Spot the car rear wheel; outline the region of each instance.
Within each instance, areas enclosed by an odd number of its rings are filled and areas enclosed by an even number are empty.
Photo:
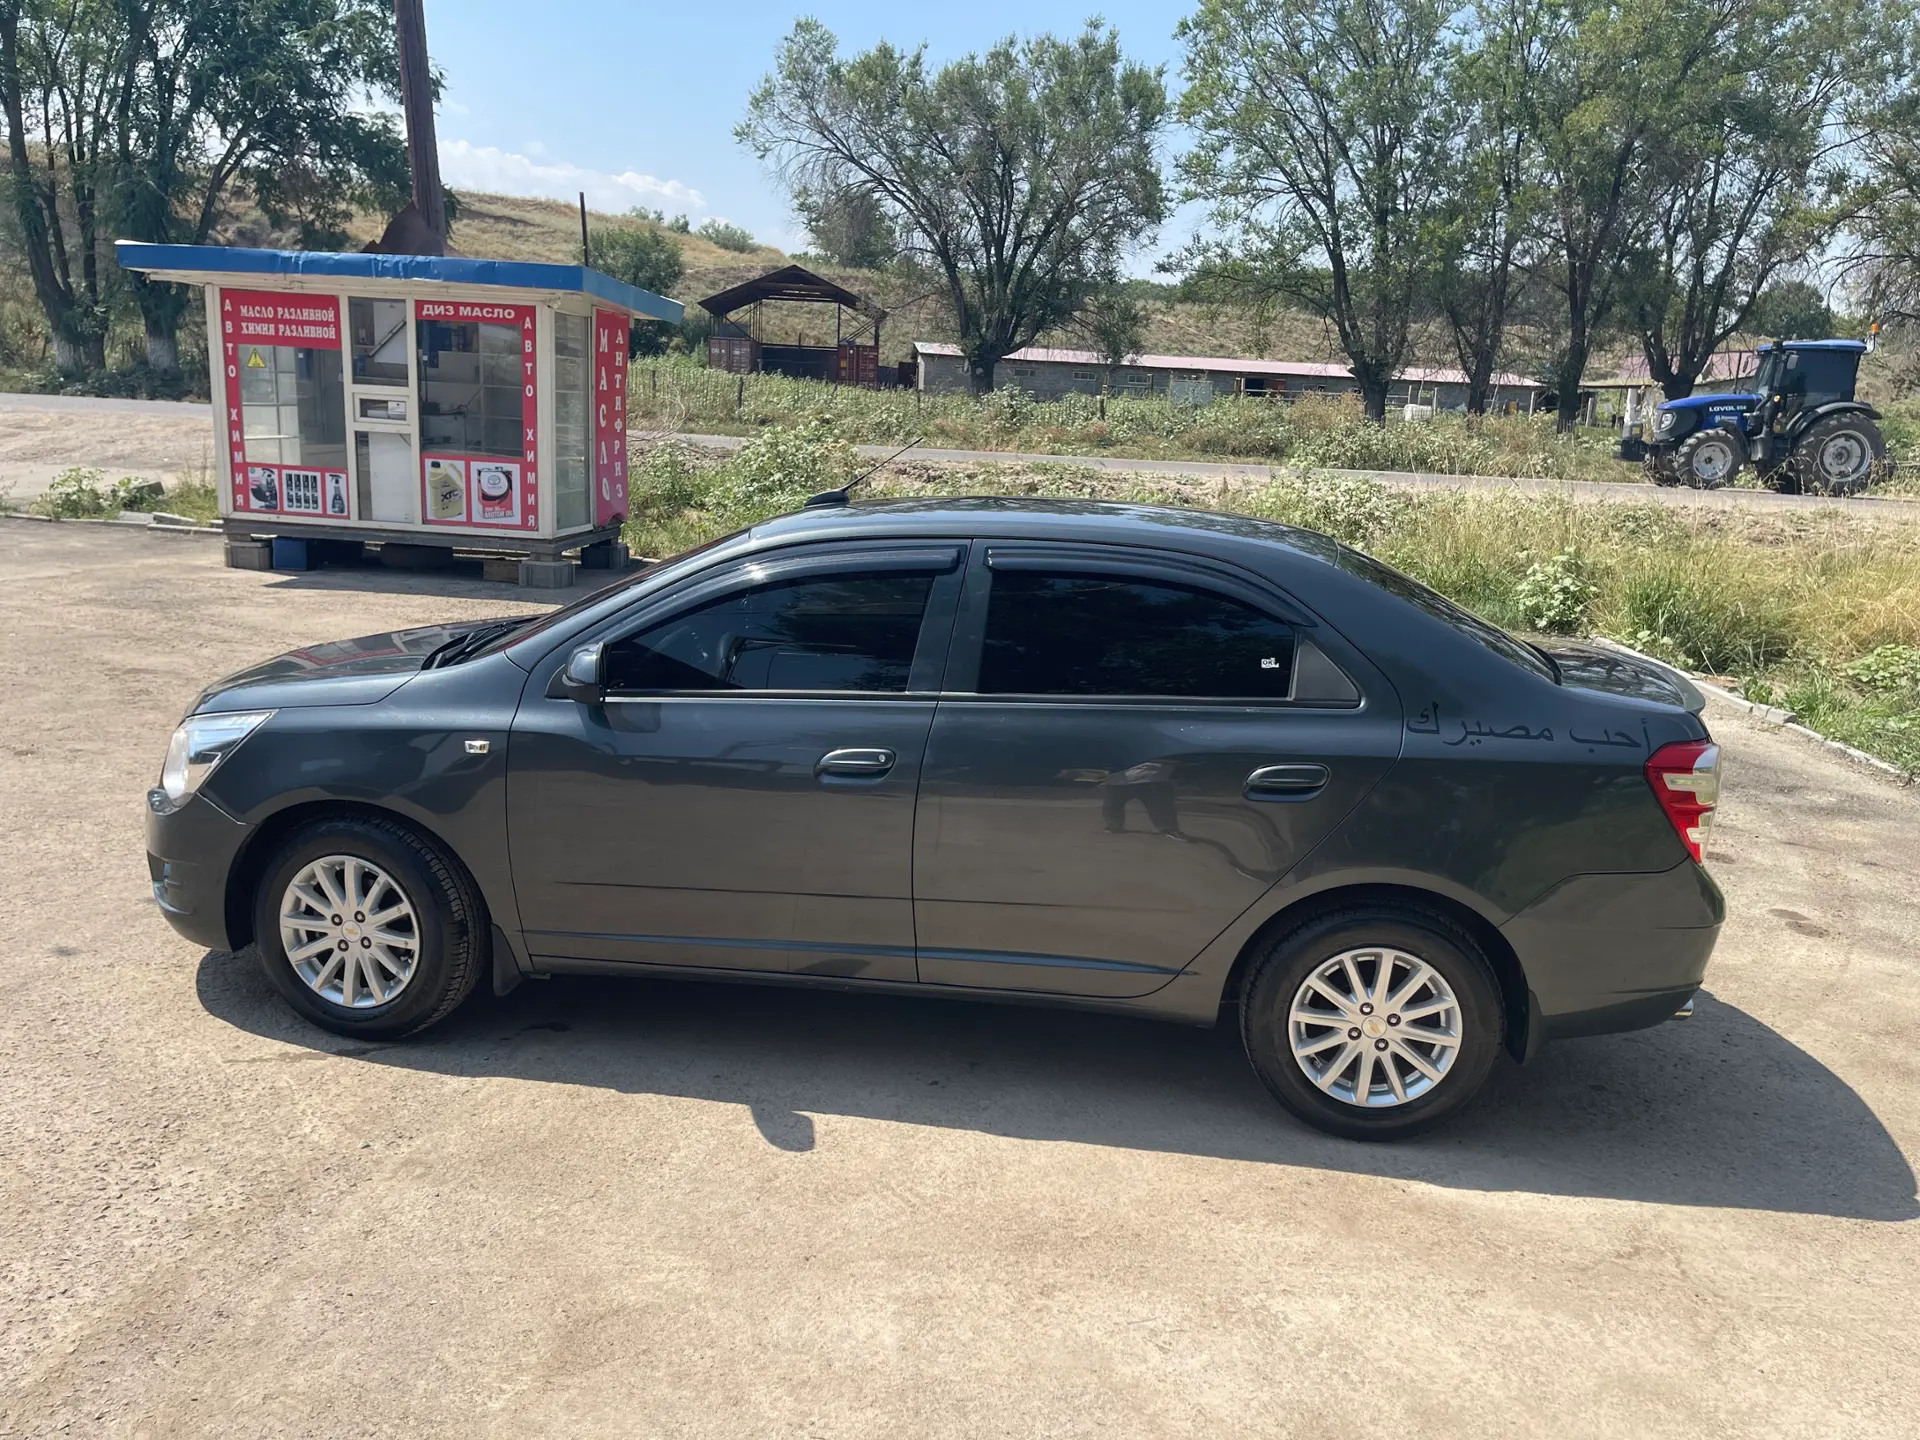
[[[1330,913],[1278,938],[1254,964],[1239,1007],[1243,1041],[1256,1073],[1278,1100],[1298,1117],[1329,1133],[1355,1139],[1392,1139],[1413,1135],[1437,1125],[1466,1106],[1483,1084],[1504,1033],[1504,1011],[1492,971],[1471,938],[1436,914],[1385,905]]]
[[[354,818],[318,822],[291,835],[268,866],[255,898],[255,937],[266,976],[301,1015],[336,1034],[384,1039],[417,1031],[443,1018],[470,993],[490,954],[491,924],[477,890],[461,866],[419,835],[394,821]]]

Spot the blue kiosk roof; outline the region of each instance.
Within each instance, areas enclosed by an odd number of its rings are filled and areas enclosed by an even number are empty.
[[[568,291],[582,294],[654,320],[677,325],[683,316],[683,305],[580,265],[385,254],[312,252],[121,241],[116,242],[117,263],[126,270],[188,272],[335,281],[367,280],[439,283],[523,290]]]

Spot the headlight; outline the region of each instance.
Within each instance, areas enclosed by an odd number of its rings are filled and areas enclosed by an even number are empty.
[[[188,717],[174,732],[169,743],[161,777],[161,788],[175,807],[195,793],[207,777],[255,729],[276,712],[270,711],[221,713]]]
[[[1658,428],[1663,430],[1671,428],[1676,422],[1677,416],[1675,412],[1669,411],[1661,411],[1658,420]]]

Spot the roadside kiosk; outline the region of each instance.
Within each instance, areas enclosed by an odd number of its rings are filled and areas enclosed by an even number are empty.
[[[581,550],[583,565],[610,564],[627,505],[626,386],[630,325],[635,318],[679,323],[682,305],[581,266],[387,254],[302,252],[120,241],[116,247],[121,268],[205,288],[220,504],[229,565],[261,565],[265,539],[340,540],[518,556],[521,584],[569,585],[574,573],[563,552]]]

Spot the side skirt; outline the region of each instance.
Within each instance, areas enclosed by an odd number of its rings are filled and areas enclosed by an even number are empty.
[[[1117,999],[882,980],[771,971],[729,971],[703,967],[645,964],[541,955],[532,957],[533,975],[542,977],[552,974],[614,976],[638,979],[662,978],[708,982],[885,994],[924,999],[956,1000],[1134,1016],[1211,1028],[1217,1017],[1217,1003],[1205,1008],[1189,1004],[1183,974],[1149,996]]]

